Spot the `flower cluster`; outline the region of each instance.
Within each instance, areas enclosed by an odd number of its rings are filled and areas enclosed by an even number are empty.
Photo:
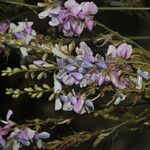
[[[9,110],[6,117],[6,121],[0,121],[6,125],[4,127],[0,129],[0,147],[4,149],[6,149],[10,146],[11,142],[13,146],[12,147],[13,150],[18,150],[22,145],[27,146],[28,146],[32,143],[30,142],[36,141],[38,148],[41,148],[42,146],[42,139],[46,139],[50,137],[50,134],[46,132],[37,133],[37,131],[33,130],[28,127],[20,127],[15,124],[17,123],[15,123],[9,119],[13,113],[11,110]],[[3,139],[6,138],[7,137],[8,142]]]
[[[96,5],[92,2],[84,2],[80,4],[79,4],[74,0],[67,0],[64,4],[64,5],[62,8],[59,4],[58,6],[54,8],[50,7],[45,10],[38,15],[40,19],[43,19],[48,16],[51,18],[51,21],[48,23],[52,26],[58,26],[60,30],[62,30],[65,36],[69,37],[74,36],[78,36],[82,33],[84,28],[86,28],[90,31],[93,29],[94,23],[93,19],[95,14],[98,12],[98,9]],[[44,7],[47,5],[43,3],[38,3],[38,6],[43,7]]]
[[[32,29],[33,22],[30,22],[27,21],[23,22],[18,22],[18,26],[13,23],[10,24],[10,27],[9,32],[10,32],[18,39],[22,40],[27,44],[29,44],[32,39],[34,39],[37,34],[36,34],[35,30]]]
[[[60,108],[56,110],[58,110],[62,108],[64,111],[70,111],[75,110],[73,111],[79,114],[83,114],[87,112],[89,113],[93,111],[94,110],[94,106],[92,101],[90,100],[86,100],[81,96],[78,98],[77,98],[73,96],[60,96],[60,102],[63,102],[63,106],[61,103],[61,107],[58,107]],[[57,102],[56,106],[58,104]]]
[[[66,85],[80,85],[81,88],[91,84],[95,83],[100,86],[103,84],[110,82],[116,87],[120,89],[123,89],[129,86],[129,80],[124,76],[123,75],[123,70],[126,69],[131,69],[129,65],[125,64],[126,59],[129,59],[132,53],[132,47],[129,45],[125,43],[121,44],[117,49],[113,46],[111,45],[108,50],[107,53],[105,61],[102,56],[98,54],[97,54],[94,58],[93,53],[89,47],[83,42],[80,42],[80,47],[76,49],[76,51],[78,55],[75,57],[70,58],[66,59],[61,59],[57,61],[57,66],[58,64],[59,71],[57,75],[57,78]],[[119,59],[121,63],[119,65]],[[123,66],[126,65],[126,67]]]

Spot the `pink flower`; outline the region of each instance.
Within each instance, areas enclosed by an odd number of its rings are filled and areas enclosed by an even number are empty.
[[[129,59],[131,56],[133,49],[132,51],[132,46],[127,44],[128,43],[124,43],[122,44],[117,48],[112,45],[110,45],[108,51],[107,52],[107,56],[116,57],[118,56],[124,58],[125,59]]]
[[[9,21],[5,21],[5,22],[0,23],[0,32],[2,33],[6,33],[8,30],[10,25]]]
[[[124,43],[122,44],[117,48],[117,52],[118,56],[119,56],[125,59],[129,59],[131,56],[133,49],[132,51],[132,46],[127,44],[128,43]]]

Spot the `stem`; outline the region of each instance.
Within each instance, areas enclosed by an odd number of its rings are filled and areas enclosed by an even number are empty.
[[[101,7],[97,8],[101,11],[101,10],[106,11],[124,11],[128,10],[133,11],[146,11],[150,10],[150,7]]]
[[[142,52],[144,54],[146,53],[146,55],[150,55],[148,54],[148,50],[144,49],[142,46],[138,45],[138,44],[127,37],[121,35],[121,34],[118,33],[118,32],[116,32],[109,28],[103,24],[99,22],[96,22],[97,25],[105,29],[106,30],[113,34],[112,35],[117,36],[119,38],[123,40],[123,39],[125,40],[131,44],[134,44],[137,48],[139,48],[140,50],[143,50],[139,52]],[[142,51],[143,51],[143,52]]]
[[[20,6],[24,6],[30,8],[36,8],[34,9],[40,8],[38,6],[34,5],[27,4],[23,3],[19,3],[14,1],[5,0],[4,2],[4,0],[0,0],[0,2],[8,4],[11,4]]]
[[[146,11],[150,10],[150,7],[100,7],[98,8],[101,12],[102,10],[105,11],[124,11],[128,10],[133,11],[138,11],[136,10],[141,11]],[[14,2],[14,1],[7,0],[3,1],[5,0],[0,0],[0,2],[7,3],[7,4],[11,4],[20,6],[24,6],[30,8],[34,8],[35,9],[40,8],[38,6],[34,5],[27,4],[23,3]]]

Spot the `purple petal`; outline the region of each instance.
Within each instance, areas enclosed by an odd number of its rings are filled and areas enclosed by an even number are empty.
[[[30,141],[28,140],[18,139],[18,140],[22,145],[29,146],[30,145]]]
[[[83,75],[80,73],[76,72],[72,72],[71,74],[75,79],[79,80],[83,79]]]
[[[82,26],[78,26],[75,32],[78,36],[79,35],[83,32],[83,27]]]
[[[78,71],[79,73],[84,74],[86,72],[85,68],[81,67],[78,69]]]
[[[63,26],[65,30],[70,30],[71,28],[70,22],[66,22]]]
[[[105,75],[100,75],[98,79],[98,85],[100,86],[104,83],[105,79]]]
[[[76,33],[78,26],[79,25],[75,22],[72,22],[71,25],[71,27],[74,33],[75,32]]]
[[[72,8],[75,4],[76,6],[76,1],[74,0],[67,0],[64,4],[65,7],[68,8]]]
[[[94,62],[95,60],[94,56],[92,55],[84,55],[84,59],[90,62]]]
[[[84,15],[88,15],[90,10],[90,2],[87,2],[83,3],[82,7],[82,11]]]
[[[36,66],[41,66],[46,62],[42,60],[35,60],[34,62],[33,60],[33,64],[38,65]]]
[[[29,139],[26,132],[23,130],[22,129],[18,137],[18,138],[22,140],[27,140],[25,141],[29,140]]]
[[[84,13],[80,11],[78,14],[78,16],[80,19],[84,19],[85,17]]]
[[[122,57],[122,58],[126,59],[130,58],[131,55],[133,50],[132,51],[132,46],[127,44],[128,43],[124,43],[122,44],[117,48],[117,52],[118,56]]]
[[[35,135],[35,131],[29,128],[26,128],[26,132],[29,139],[33,139],[34,135]]]
[[[85,60],[81,67],[85,68],[89,68],[93,67],[93,63],[92,65],[89,61]]]
[[[90,4],[89,8],[90,6],[89,11],[90,9],[90,14],[95,15],[98,11],[98,7],[92,2],[90,2]]]
[[[26,27],[28,28],[25,28],[24,32],[27,34],[31,35],[33,29],[30,27]]]
[[[94,26],[94,21],[90,19],[86,19],[85,22],[86,27],[90,30],[88,31],[92,31]]]
[[[8,29],[10,25],[9,21],[7,21],[0,24],[0,32],[2,33],[6,33],[6,32]]]
[[[0,145],[5,145],[5,142],[1,135],[0,136]]]
[[[39,133],[36,135],[36,139],[46,139],[50,137],[50,134],[47,132],[42,132],[40,133]]]
[[[60,100],[64,102],[65,103],[69,102],[68,101],[68,97],[66,96],[60,96]]]
[[[81,42],[80,45],[81,54],[84,56],[90,55],[93,56],[93,53],[90,47],[89,48],[85,42]]]
[[[84,101],[82,98],[79,98],[78,101],[74,107],[74,111],[77,113],[80,113],[81,112],[83,107]]]
[[[101,55],[97,54],[96,57],[96,64],[98,67],[106,69],[107,67],[106,63],[105,63],[104,59]]]
[[[20,33],[16,33],[14,34],[17,39],[25,39],[25,34],[21,32]]]
[[[141,71],[142,70],[139,70],[137,71],[138,75],[139,75],[143,78],[147,80],[149,80],[150,78],[150,73]]]
[[[124,89],[126,87],[124,83],[121,81],[120,81],[119,77],[120,79],[120,73],[117,72],[115,73],[110,74],[111,80],[114,86],[118,87],[116,88]]]
[[[67,65],[65,68],[67,72],[71,72],[75,70],[76,68],[76,67],[71,65]]]
[[[86,100],[85,103],[85,105],[93,111],[94,109],[94,105],[92,101],[90,100]]]
[[[12,125],[10,124],[8,124],[4,126],[0,131],[0,135],[2,135],[3,136],[8,134],[11,129]]]
[[[69,95],[68,99],[74,106],[77,102],[77,99],[75,97],[71,96],[70,97]]]

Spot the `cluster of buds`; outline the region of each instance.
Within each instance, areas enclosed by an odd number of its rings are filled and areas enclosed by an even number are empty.
[[[9,110],[6,117],[6,121],[2,121],[4,120],[0,121],[5,124],[1,129],[0,127],[0,146],[2,149],[6,149],[10,147],[12,144],[12,149],[14,150],[18,150],[22,147],[20,146],[28,146],[34,141],[36,141],[38,148],[41,148],[42,146],[42,140],[50,137],[50,134],[46,132],[37,133],[37,131],[33,130],[28,127],[23,126],[23,127],[18,126],[15,122],[11,121],[10,118],[13,113],[11,110]],[[5,141],[6,136],[7,138]]]
[[[67,0],[64,4],[63,6],[59,5],[57,7],[53,7],[55,8],[49,6],[46,10],[42,12],[38,15],[40,19],[43,19],[47,17],[48,15],[51,19],[50,23],[49,21],[50,26],[58,26],[59,30],[62,30],[65,36],[69,37],[74,36],[78,36],[82,33],[84,28],[86,28],[90,31],[92,30],[94,26],[94,22],[93,20],[94,16],[98,11],[98,9],[96,5],[92,2],[84,2],[80,4],[79,4],[74,0]],[[38,6],[41,7],[45,7],[46,5],[46,3],[38,3]]]

